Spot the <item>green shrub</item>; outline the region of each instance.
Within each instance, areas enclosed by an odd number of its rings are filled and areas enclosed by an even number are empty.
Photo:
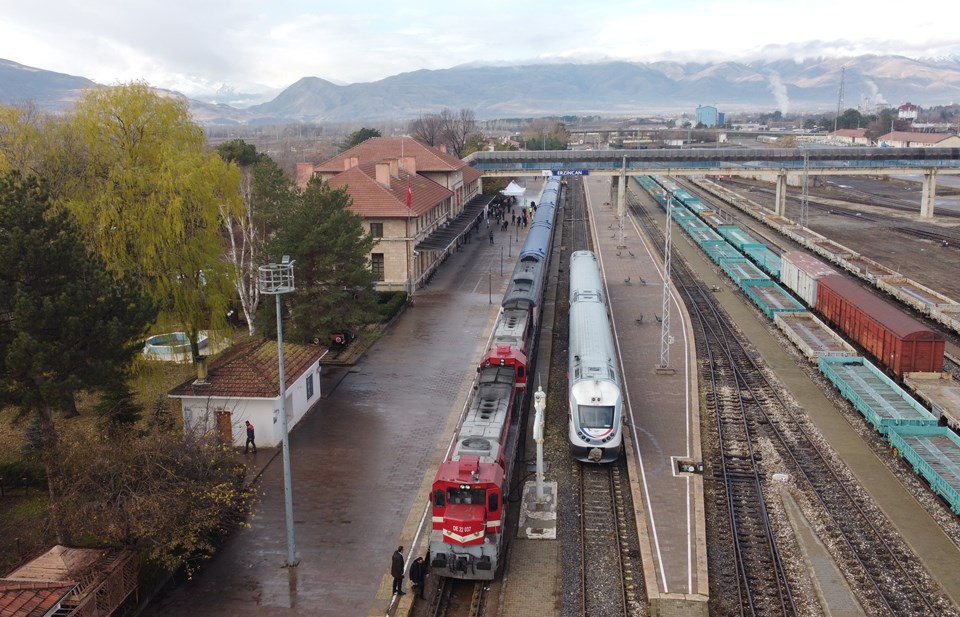
[[[0,464],[0,482],[5,487],[13,487],[20,488],[29,487],[45,489],[47,486],[47,481],[45,471],[42,465],[38,463],[21,460],[9,463]]]
[[[378,309],[380,312],[380,319],[385,322],[390,320],[397,315],[404,305],[407,299],[407,292],[400,291],[398,292],[378,292]]]

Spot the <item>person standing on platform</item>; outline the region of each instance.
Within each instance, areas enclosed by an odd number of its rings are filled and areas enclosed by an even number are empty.
[[[423,557],[418,556],[412,565],[409,576],[416,593],[421,599],[425,599],[424,591],[425,585],[425,580],[427,565],[424,561]]]
[[[254,454],[258,451],[255,442],[255,431],[254,427],[250,421],[248,420],[245,425],[246,429],[246,435],[245,454],[249,451],[250,446],[252,445]]]
[[[403,578],[405,561],[402,552],[404,548],[401,544],[392,555],[391,570],[391,574],[393,578],[393,594],[398,595],[406,595],[402,590],[402,582]]]
[[[489,235],[489,241],[492,246],[494,243],[494,237],[493,230],[490,230]]]

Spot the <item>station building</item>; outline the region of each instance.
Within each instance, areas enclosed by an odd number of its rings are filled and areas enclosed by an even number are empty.
[[[433,148],[409,137],[374,137],[319,164],[301,162],[297,167],[297,183],[302,189],[314,175],[321,177],[334,188],[345,187],[353,202],[351,210],[362,217],[364,226],[379,241],[370,254],[371,267],[377,277],[377,290],[414,292],[421,280],[440,264],[446,255],[455,250],[461,241],[465,224],[481,213],[477,200],[481,195],[481,173],[446,151],[445,147]]]

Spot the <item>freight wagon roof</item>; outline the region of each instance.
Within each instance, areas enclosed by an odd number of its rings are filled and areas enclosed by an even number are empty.
[[[819,279],[819,284],[827,288],[845,299],[875,320],[901,339],[942,339],[941,333],[931,329],[899,308],[864,288],[857,282],[843,275],[836,274],[825,276]]]
[[[826,275],[837,274],[837,270],[831,266],[813,256],[801,251],[787,251],[782,256],[782,260],[793,264],[798,270],[802,271],[812,278],[816,279]]]

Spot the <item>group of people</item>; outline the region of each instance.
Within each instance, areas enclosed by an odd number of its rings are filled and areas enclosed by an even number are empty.
[[[405,559],[403,555],[404,546],[400,545],[392,556],[391,567],[391,574],[393,578],[393,584],[392,593],[396,595],[405,595],[402,586],[405,564]],[[424,592],[425,582],[428,566],[423,557],[417,557],[411,565],[409,575],[410,580],[416,594],[421,598],[425,598]]]
[[[515,225],[517,229],[526,228],[528,224],[528,211],[531,218],[536,209],[535,203],[531,202],[530,206],[526,208],[521,208],[520,213],[514,214],[512,206],[500,205],[492,204],[487,213],[487,226],[489,230],[489,240],[491,245],[494,244],[494,234],[490,224],[492,218],[496,225],[500,227],[501,231],[508,231],[511,224]],[[510,216],[510,221],[506,220],[508,212]]]

